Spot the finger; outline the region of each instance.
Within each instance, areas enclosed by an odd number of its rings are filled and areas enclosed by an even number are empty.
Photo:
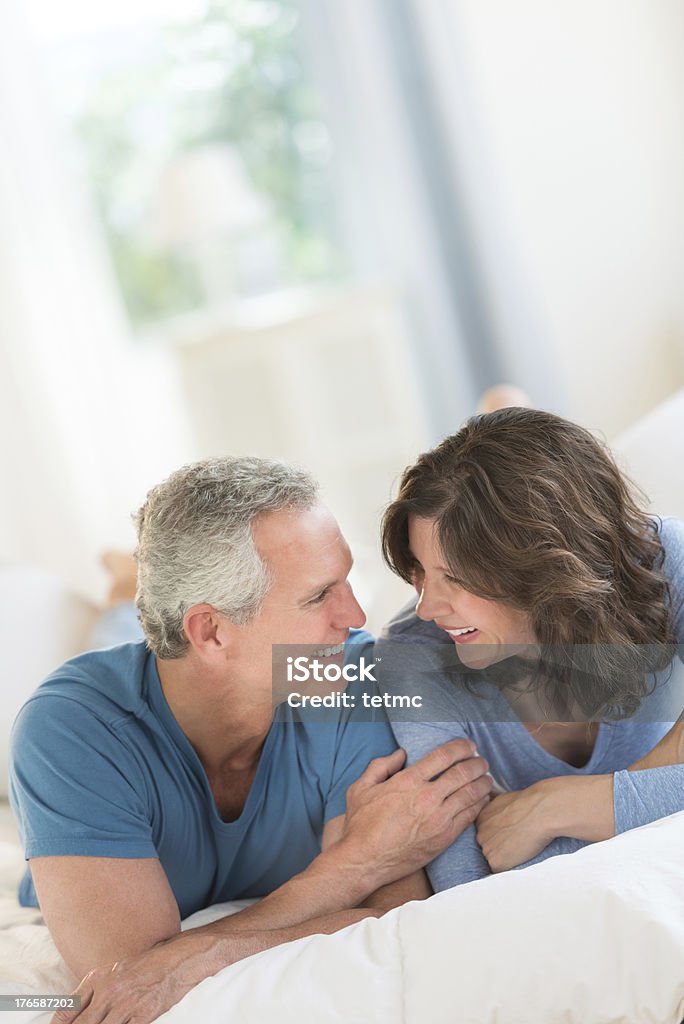
[[[473,757],[476,753],[475,745],[469,740],[460,738],[441,745],[415,763],[411,768],[407,769],[407,773],[415,774],[426,781],[430,781],[434,779],[457,762]]]
[[[482,813],[481,811],[475,822],[476,837],[480,845],[496,834],[496,828],[494,827],[488,826],[486,822],[482,823]]]
[[[51,1019],[50,1024],[72,1024],[73,1021],[84,1020],[81,1015],[91,1003],[94,992],[93,986],[89,980],[89,975],[86,975],[71,995],[80,999],[80,1004],[79,1008],[74,1010],[62,1009],[58,1010]]]
[[[443,799],[446,799],[464,786],[485,775],[488,771],[489,766],[486,760],[480,757],[473,757],[460,762],[448,769],[430,784],[435,793]]]
[[[489,795],[491,787],[491,782],[488,776],[483,775],[460,788],[444,801],[444,808],[453,818],[463,811],[471,813],[473,808],[478,807],[477,811],[471,814],[472,823],[485,805],[479,806],[483,800],[489,801]]]
[[[480,812],[489,800],[489,796],[487,795],[477,802],[459,810],[454,814],[451,827],[452,836],[451,841],[453,841],[474,822]]]
[[[501,810],[497,805],[497,797],[493,788],[490,795],[491,798],[478,817],[478,826],[482,826],[488,824],[495,816],[499,814]]]
[[[406,753],[401,747],[389,755],[373,759],[354,785],[357,790],[366,789],[386,781],[398,772],[404,765],[406,758]]]

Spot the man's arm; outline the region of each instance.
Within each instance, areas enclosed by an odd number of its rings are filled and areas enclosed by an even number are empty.
[[[408,898],[419,898],[423,892],[418,878],[407,881],[475,819],[488,797],[491,786],[484,760],[473,756],[473,744],[458,739],[434,751],[402,773],[403,750],[372,762],[357,782],[349,788],[344,835],[329,845],[307,868],[257,904],[237,914],[178,935],[140,955],[90,973],[76,991],[84,1000],[84,1011],[78,1015],[58,1013],[53,1020],[61,1023],[78,1019],[79,1024],[105,1024],[127,1018],[135,1005],[136,1022],[149,1021],[179,1000],[193,985],[231,963],[277,944],[309,934],[335,931],[368,916],[379,916],[373,907],[356,908],[374,894],[384,910],[401,902],[399,891]],[[400,889],[388,894],[386,887],[399,880]],[[142,991],[153,993],[143,1006],[141,1000]]]
[[[179,909],[160,861],[153,858],[137,859],[73,856],[32,857],[30,864],[34,884],[43,916],[57,948],[68,966],[80,978],[91,969],[140,952],[178,933],[180,929]]]

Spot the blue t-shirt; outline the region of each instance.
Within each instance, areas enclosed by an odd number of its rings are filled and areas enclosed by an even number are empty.
[[[494,779],[506,790],[521,790],[541,780],[558,776],[614,774],[614,808],[617,834],[684,809],[684,764],[633,772],[627,771],[628,766],[652,750],[684,710],[684,672],[680,659],[656,674],[656,685],[635,714],[627,719],[601,722],[591,757],[583,767],[575,767],[547,752],[533,739],[495,683],[487,680],[485,670],[474,694],[459,681],[458,656],[451,641],[434,623],[418,620],[412,604],[389,623],[375,648],[379,689],[399,697],[419,697],[423,702],[420,711],[389,711],[395,736],[407,752],[407,764],[411,764],[442,743],[464,736],[474,741],[480,754],[487,759]],[[426,868],[435,892],[491,874],[477,841],[473,825]],[[684,640],[684,522],[666,517],[660,524],[660,536],[665,552],[663,571],[670,585],[674,632],[681,656]],[[529,865],[558,854],[574,852],[587,843],[562,836],[549,844]]]
[[[24,843],[26,857],[69,855],[127,858],[159,858],[183,917],[216,902],[266,895],[307,867],[320,851],[324,822],[344,813],[346,788],[360,776],[372,758],[390,753],[397,747],[383,711],[364,711],[361,693],[376,692],[371,683],[350,682],[346,692],[356,697],[356,708],[296,710],[283,703],[277,708],[244,809],[237,820],[225,823],[220,817],[203,766],[171,712],[162,691],[155,658],[140,642],[78,656],[50,675],[20,711],[12,733],[10,795]],[[372,661],[372,637],[353,630],[345,654],[346,662]],[[20,903],[38,906],[29,869],[20,884]]]

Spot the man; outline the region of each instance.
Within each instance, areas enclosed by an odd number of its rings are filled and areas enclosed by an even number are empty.
[[[182,469],[150,492],[138,516],[139,611],[147,642],[86,654],[67,663],[44,683],[20,713],[13,733],[12,798],[31,866],[19,892],[23,903],[39,903],[58,949],[77,976],[91,972],[77,989],[85,1007],[79,1015],[58,1013],[54,1021],[109,1022],[153,1020],[203,978],[250,954],[311,933],[329,932],[430,893],[422,868],[472,822],[487,801],[491,784],[485,764],[466,740],[448,744],[405,771],[386,720],[361,721],[357,710],[341,708],[332,722],[273,708],[272,653],[275,644],[298,644],[333,664],[346,644],[346,660],[358,662],[368,646],[358,632],[366,620],[347,580],[352,557],[333,517],[319,502],[315,482],[303,472],[266,460],[229,458],[205,461]],[[180,918],[214,902],[263,895],[261,902],[214,924],[180,934]],[[360,696],[368,684],[358,682],[348,688]]]

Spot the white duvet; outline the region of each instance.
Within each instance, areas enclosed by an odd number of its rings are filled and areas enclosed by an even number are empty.
[[[376,1024],[534,1024],[680,1024],[684,1016],[684,812],[576,853],[520,871],[481,880],[351,927],[335,935],[311,937],[256,955],[207,979],[158,1020],[164,1024],[315,1024],[369,1022]],[[74,980],[62,963],[37,912],[17,907],[13,889],[23,864],[17,847],[0,842],[0,993],[67,992]],[[49,1014],[3,1013],[1,1023],[49,1021]],[[187,923],[200,925],[229,907],[201,911]]]

